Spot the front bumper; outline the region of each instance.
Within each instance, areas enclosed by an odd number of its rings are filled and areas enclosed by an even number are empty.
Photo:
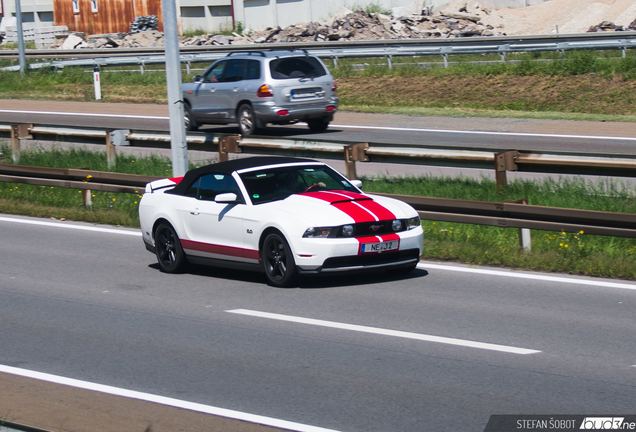
[[[397,250],[374,253],[361,253],[361,239],[355,238],[337,239],[327,238],[323,239],[303,238],[294,250],[294,257],[299,274],[310,274],[340,272],[349,272],[382,269],[398,269],[412,266],[419,262],[419,258],[423,250],[423,229],[419,227],[412,230],[398,233],[400,242]]]

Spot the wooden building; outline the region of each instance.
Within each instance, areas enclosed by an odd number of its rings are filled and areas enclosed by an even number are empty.
[[[70,31],[83,32],[87,34],[101,34],[125,32],[129,32],[131,24],[136,17],[154,15],[158,16],[158,30],[163,32],[163,20],[161,6],[161,0],[53,0],[54,21],[56,25],[66,25]]]

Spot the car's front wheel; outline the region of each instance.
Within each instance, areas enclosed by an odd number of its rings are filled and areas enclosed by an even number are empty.
[[[289,245],[283,236],[277,233],[270,233],[264,240],[261,252],[261,257],[268,282],[272,285],[278,287],[287,287],[291,285],[295,278],[297,273],[294,259]]]
[[[321,118],[319,119],[311,119],[307,120],[307,122],[309,129],[313,132],[324,132],[328,127],[330,122],[327,120]]]
[[[184,107],[184,117],[185,127],[186,131],[194,131],[198,130],[199,126],[199,124],[197,120],[192,115],[190,106],[186,103]]]
[[[162,223],[155,231],[155,250],[159,266],[162,271],[169,273],[177,273],[183,270],[186,262],[185,255],[180,243],[178,236],[172,226],[166,223]]]
[[[246,136],[253,135],[258,129],[258,120],[255,115],[254,111],[251,105],[247,104],[244,104],[239,107],[238,112],[238,121],[240,132],[241,134]]]

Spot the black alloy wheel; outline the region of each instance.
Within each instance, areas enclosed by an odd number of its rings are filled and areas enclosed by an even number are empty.
[[[180,243],[180,241],[172,226],[164,223],[159,226],[155,232],[155,249],[158,263],[162,271],[169,273],[177,273],[183,270],[186,262],[185,255]]]
[[[278,287],[287,287],[291,285],[295,278],[296,274],[296,267],[291,249],[283,236],[277,233],[270,233],[264,240],[261,252],[262,261],[268,282],[272,285]]]

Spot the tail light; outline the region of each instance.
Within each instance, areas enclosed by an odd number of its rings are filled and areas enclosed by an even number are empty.
[[[269,85],[265,84],[258,88],[257,95],[259,97],[272,97],[274,96],[272,90]]]
[[[332,87],[332,92],[336,92],[337,88],[337,84],[336,80],[333,80]]]
[[[336,108],[335,107],[330,105],[325,108],[326,110],[326,112],[332,112],[336,110]]]
[[[285,116],[289,115],[289,111],[287,110],[279,110],[278,112],[277,110],[277,115],[281,116]]]

